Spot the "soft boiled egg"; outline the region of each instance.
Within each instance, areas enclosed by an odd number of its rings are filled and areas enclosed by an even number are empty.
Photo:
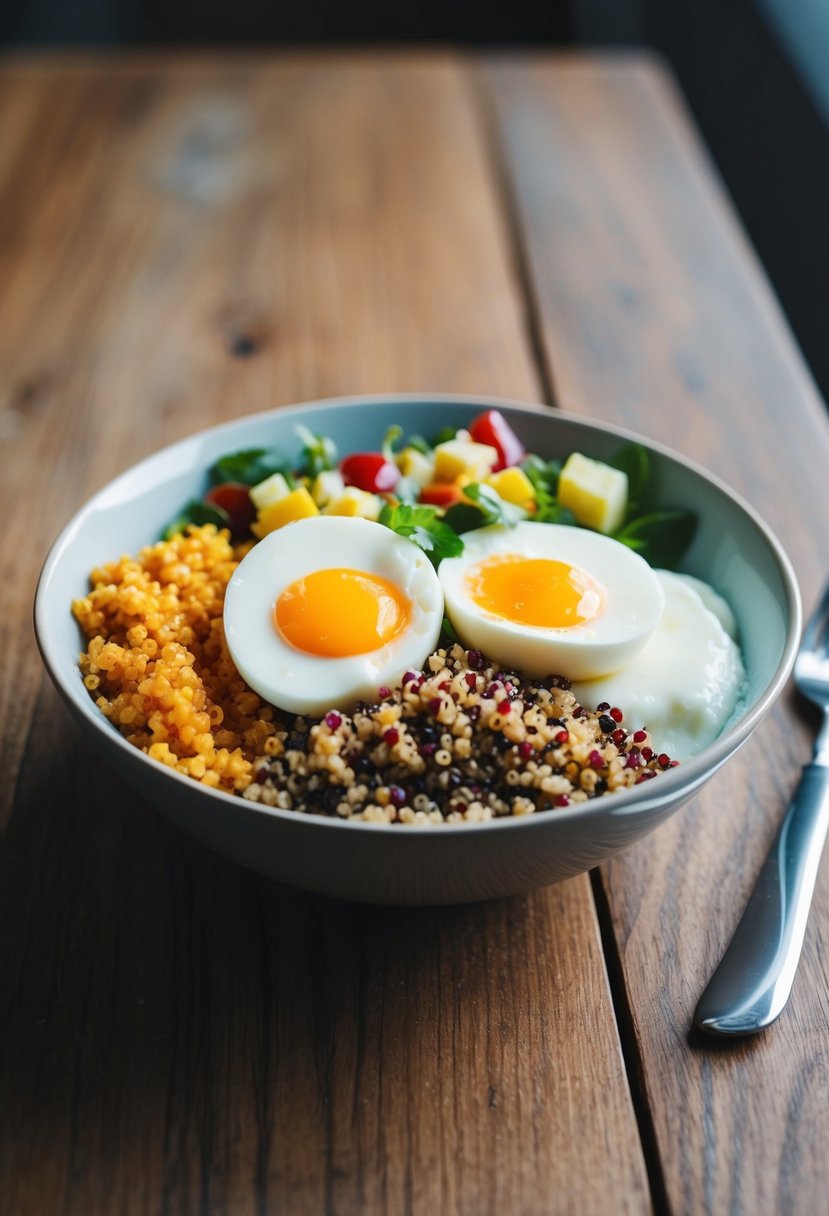
[[[586,705],[595,705],[604,701],[624,707],[625,723],[631,729],[646,728],[661,750],[680,761],[698,753],[719,735],[737,707],[745,679],[745,669],[735,638],[736,626],[729,606],[712,588],[694,577],[659,570],[656,574],[665,595],[665,608],[659,626],[639,656],[625,668],[606,678],[574,684],[575,695]]]
[[[573,680],[603,676],[624,666],[646,645],[662,615],[665,595],[651,567],[632,550],[604,535],[568,526],[525,521],[512,528],[495,525],[464,534],[464,554],[441,562],[439,572],[449,619],[464,643],[477,648],[506,667],[536,678],[560,672]]]
[[[377,697],[379,686],[396,684],[407,669],[420,667],[437,643],[443,618],[443,598],[439,580],[423,550],[379,524],[355,517],[318,516],[292,523],[266,536],[243,558],[227,588],[224,611],[225,633],[231,656],[244,680],[266,700],[290,712],[315,715]]]

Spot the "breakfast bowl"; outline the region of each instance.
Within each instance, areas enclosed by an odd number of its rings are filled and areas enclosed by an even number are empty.
[[[160,451],[117,477],[81,508],[58,537],[44,565],[35,597],[35,631],[46,667],[76,722],[132,787],[173,822],[219,853],[284,883],[331,896],[372,903],[437,905],[485,900],[525,892],[586,871],[636,843],[689,801],[750,736],[782,690],[793,664],[801,626],[800,597],[791,565],[777,540],[754,510],[721,482],[681,456],[622,429],[539,407],[480,398],[434,395],[339,399],[273,410],[211,428]],[[375,450],[390,423],[399,422],[407,433],[432,434],[445,427],[464,428],[482,410],[497,407],[529,450],[551,460],[577,451],[597,461],[610,461],[623,444],[637,442],[647,450],[651,472],[650,494],[656,506],[680,506],[696,515],[697,526],[679,569],[712,585],[733,610],[746,674],[738,706],[720,734],[695,755],[648,781],[583,802],[525,815],[425,826],[344,819],[329,814],[281,809],[206,786],[152,758],[126,740],[103,714],[85,688],[78,661],[85,642],[70,608],[74,600],[87,594],[91,569],[154,542],[184,502],[204,493],[208,468],[227,452],[263,447],[295,448],[297,425],[331,437],[341,453]]]

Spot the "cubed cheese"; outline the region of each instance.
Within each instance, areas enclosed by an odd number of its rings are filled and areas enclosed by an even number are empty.
[[[399,454],[396,460],[402,476],[407,477],[422,487],[432,482],[434,475],[434,459],[419,451],[415,448],[409,447]]]
[[[495,448],[485,444],[479,444],[469,440],[456,438],[436,446],[434,453],[435,457],[434,480],[441,482],[453,482],[460,478],[465,478],[466,483],[483,481],[492,471],[498,460],[498,453]]]
[[[525,508],[536,501],[536,492],[527,475],[519,467],[511,467],[490,475],[486,481],[505,501]]]
[[[259,513],[257,520],[252,526],[253,533],[261,538],[289,523],[319,514],[319,510],[307,487],[302,485],[276,501],[269,504]]]
[[[312,496],[317,505],[321,507],[341,496],[346,486],[339,470],[333,469],[323,471],[318,474],[313,484],[312,491]]]
[[[607,534],[613,532],[622,524],[626,510],[628,494],[628,479],[625,473],[606,464],[586,457],[578,453],[573,453],[564,465],[559,478],[557,495],[559,503],[572,511],[579,523]]]
[[[352,486],[347,486],[341,495],[327,504],[324,509],[323,514],[357,517],[377,521],[384,504],[383,499],[376,495]]]
[[[250,497],[258,511],[262,511],[271,504],[280,500],[289,494],[289,486],[284,476],[278,471],[250,489]]]

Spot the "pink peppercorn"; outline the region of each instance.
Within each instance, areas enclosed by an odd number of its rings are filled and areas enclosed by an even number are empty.
[[[652,770],[645,770],[639,774],[636,780],[635,784],[639,784],[643,782],[656,776],[657,774]]]
[[[569,734],[567,730],[561,730],[556,733],[554,737],[554,741],[560,744],[568,742],[569,738]]]
[[[506,699],[496,703],[496,707],[497,711],[507,717],[511,713],[512,707],[510,701]]]
[[[638,730],[633,733],[633,741],[636,743],[642,743],[646,741],[647,737],[647,732],[643,730]]]
[[[570,801],[569,797],[565,794],[558,794],[554,799],[554,805],[558,807],[565,807],[569,805]]]
[[[628,755],[625,764],[625,768],[630,769],[635,769],[640,766],[641,761],[641,757],[638,750],[632,750]]]
[[[669,756],[665,753],[661,753],[658,757],[658,762],[663,769],[668,768],[671,764],[671,760]]]
[[[627,733],[624,729],[620,728],[612,732],[611,738],[617,747],[622,747],[626,741]]]
[[[332,732],[336,730],[341,725],[342,721],[341,715],[334,711],[332,711],[326,714],[325,719],[326,724]]]
[[[534,749],[531,743],[527,741],[523,741],[519,744],[518,749],[519,754],[525,761],[533,755]]]
[[[604,759],[600,751],[594,749],[589,753],[588,760],[589,764],[594,768],[602,768],[604,765]]]
[[[419,680],[419,674],[412,671],[408,671],[403,675],[402,684],[405,685],[416,682]]]
[[[392,747],[398,743],[400,737],[398,729],[390,728],[384,732],[383,738],[385,743],[390,747]]]
[[[652,748],[648,747],[641,748],[641,754],[646,761],[650,761],[653,757],[654,753]]]
[[[398,786],[389,786],[389,799],[395,807],[401,807],[405,805],[407,800],[407,796],[405,790]]]
[[[448,680],[444,680],[446,681],[441,682],[438,687],[440,691],[448,692],[451,687],[451,682]]]
[[[482,653],[478,650],[471,649],[466,652],[466,657],[468,665],[472,670],[478,671],[483,669],[484,665],[484,659]]]
[[[378,692],[378,696],[381,700],[385,700],[391,696],[391,689],[387,686],[384,685],[379,687]]]
[[[619,723],[622,721],[624,716],[621,710],[617,707],[613,707],[609,709],[609,716],[613,718],[613,720]]]

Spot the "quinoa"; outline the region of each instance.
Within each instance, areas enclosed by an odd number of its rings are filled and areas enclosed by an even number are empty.
[[[247,799],[286,809],[382,823],[460,823],[560,809],[648,780],[675,764],[666,754],[657,754],[645,728],[629,731],[620,708],[604,704],[591,711],[578,704],[567,680],[559,676],[528,682],[491,664],[478,652],[450,643],[429,657],[424,671],[405,673],[400,689],[384,689],[376,705],[361,704],[351,716],[332,710],[320,720],[294,719],[291,728],[271,735],[256,762],[255,779],[243,793]]]
[[[79,661],[85,685],[101,710],[129,742],[158,761],[202,783],[273,807],[383,823],[459,823],[556,810],[648,780],[677,763],[655,749],[646,729],[628,730],[620,708],[604,704],[591,710],[579,704],[562,676],[530,681],[500,669],[480,653],[449,642],[429,657],[422,671],[406,673],[399,688],[379,688],[377,703],[361,703],[351,715],[335,707],[319,720],[284,714],[253,692],[235,669],[225,642],[222,615],[226,586],[252,542],[233,545],[228,532],[207,524],[142,549],[137,558],[124,557],[92,571],[90,594],[73,602],[73,611],[89,642]]]

